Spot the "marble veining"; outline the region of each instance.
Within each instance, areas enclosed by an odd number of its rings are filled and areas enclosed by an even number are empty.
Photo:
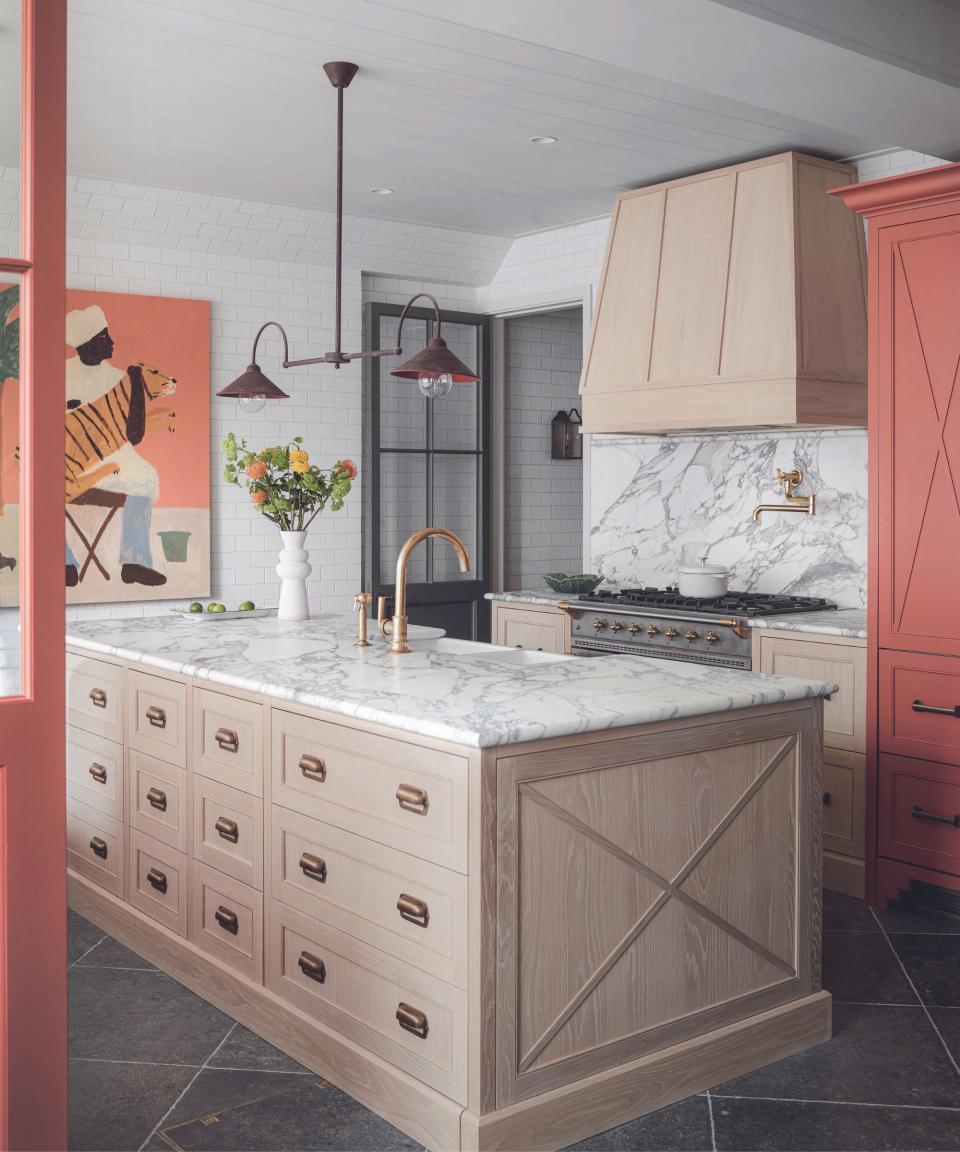
[[[590,452],[590,555],[586,565],[614,586],[650,585],[663,586],[675,583],[683,543],[706,540],[708,560],[732,568],[731,587],[739,591],[779,592],[826,597],[845,607],[864,607],[866,582],[866,432],[860,429],[801,432],[774,431],[668,437],[592,436]],[[806,475],[799,494],[817,493],[817,516],[788,513],[764,513],[759,525],[752,520],[752,510],[758,503],[782,503],[782,491],[773,479],[777,467],[801,469]]]
[[[543,589],[524,589],[511,591],[491,592],[485,594],[485,598],[496,601],[554,606],[577,599],[575,594],[561,594],[545,588]]]
[[[828,635],[863,639],[867,639],[867,617],[866,610],[860,609],[843,610],[789,614],[752,618],[748,622],[751,627],[811,634]]]
[[[833,684],[627,656],[564,660],[524,666],[502,664],[482,657],[423,651],[394,656],[378,635],[369,648],[354,648],[355,617],[326,614],[300,624],[267,618],[202,625],[184,619],[159,617],[97,620],[70,624],[67,639],[72,646],[351,717],[397,729],[475,747],[494,746],[821,696],[836,690]]]

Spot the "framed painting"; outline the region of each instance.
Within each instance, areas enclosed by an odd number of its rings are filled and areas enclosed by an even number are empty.
[[[64,493],[64,557],[50,560],[64,565],[67,603],[97,603],[206,596],[210,588],[210,304],[203,301],[68,289],[65,323]],[[15,382],[18,322],[17,286],[0,286],[0,603],[6,604],[18,585],[14,575],[19,555],[19,508],[4,501],[4,495],[17,493],[19,415]]]

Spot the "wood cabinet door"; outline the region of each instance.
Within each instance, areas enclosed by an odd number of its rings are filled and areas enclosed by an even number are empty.
[[[960,388],[957,383],[960,358],[960,326],[955,319],[960,292],[960,210],[952,205],[952,215],[878,229],[879,297],[879,412],[877,450],[870,466],[879,470],[878,579],[880,647],[960,655],[960,584],[955,563],[960,552]]]

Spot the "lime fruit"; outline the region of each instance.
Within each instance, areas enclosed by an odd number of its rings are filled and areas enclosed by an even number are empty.
[[[192,602],[187,609],[191,613],[201,613],[204,611],[202,603],[197,602]]]
[[[249,600],[241,602],[238,606],[238,611],[245,611],[243,612],[252,611],[255,609],[255,603]]]
[[[223,603],[213,602],[208,605],[207,610],[208,613],[221,613],[227,611]]]

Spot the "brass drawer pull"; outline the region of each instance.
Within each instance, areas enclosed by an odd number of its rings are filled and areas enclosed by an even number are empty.
[[[822,798],[823,806],[828,808],[832,802],[832,796],[829,791],[825,791]]]
[[[298,966],[305,976],[321,984],[325,982],[326,976],[326,970],[324,962],[320,959],[305,951],[301,953],[298,962]]]
[[[941,823],[960,829],[960,814],[949,816],[940,815],[928,812],[918,805],[914,805],[911,811],[911,816],[917,820]]]
[[[401,894],[397,902],[397,908],[402,918],[421,927],[426,928],[429,922],[429,909],[426,902],[407,894]]]
[[[237,913],[223,906],[218,906],[215,915],[215,919],[222,929],[233,935],[237,935],[239,931],[239,922]]]
[[[325,763],[321,758],[305,753],[300,758],[299,763],[299,767],[303,776],[321,783],[325,781],[326,775],[326,767]]]
[[[418,814],[425,815],[428,809],[428,793],[423,789],[405,784],[400,784],[396,792],[396,798],[401,808]]]
[[[90,690],[89,694],[89,698],[95,707],[106,709],[107,703],[107,694],[102,688],[95,688]]]
[[[298,864],[305,876],[324,884],[327,878],[327,866],[325,862],[322,858],[307,853],[303,853]]]
[[[239,746],[239,738],[237,732],[226,728],[219,728],[215,734],[215,739],[219,747],[223,750],[232,753],[237,753]]]
[[[428,1032],[428,1022],[426,1014],[401,1001],[396,1011],[396,1018],[402,1028],[416,1035],[422,1039],[426,1039]]]
[[[107,771],[106,767],[98,763],[94,762],[89,766],[89,773],[93,780],[101,784],[106,784],[107,780]]]
[[[106,860],[108,855],[108,847],[106,843],[102,838],[95,837],[90,840],[89,845],[94,854],[100,858]]]
[[[162,729],[166,727],[166,714],[164,709],[158,706],[150,706],[145,710],[145,715],[151,725]]]
[[[151,887],[162,894],[166,894],[168,889],[168,881],[165,873],[156,868],[151,868],[147,873],[147,880]]]
[[[238,843],[239,837],[239,828],[237,822],[226,817],[221,816],[216,819],[214,826],[219,836],[224,839],[234,844]]]
[[[167,811],[167,798],[165,793],[160,789],[155,787],[151,787],[146,794],[147,802],[154,808],[162,812]]]
[[[918,699],[912,703],[912,710],[919,713],[925,713],[950,716],[960,719],[960,704],[952,707],[947,707],[927,705],[922,700]]]

